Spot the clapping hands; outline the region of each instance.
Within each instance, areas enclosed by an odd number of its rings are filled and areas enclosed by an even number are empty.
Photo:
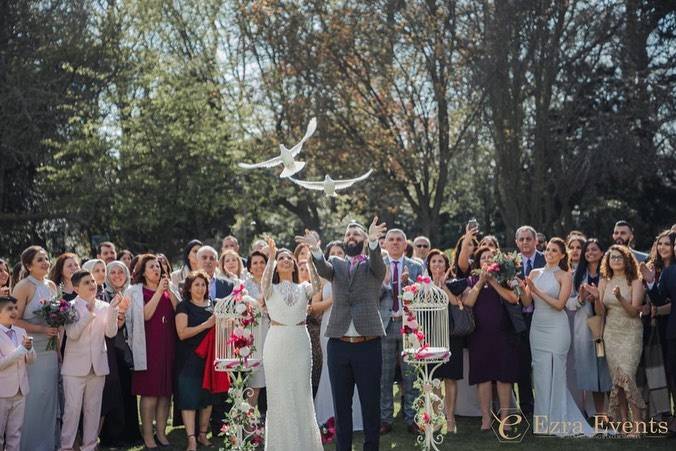
[[[642,261],[639,265],[639,269],[643,278],[646,283],[654,283],[655,279],[655,268],[652,262],[647,263]]]
[[[403,286],[408,285],[409,281],[409,270],[407,266],[405,265],[404,264],[403,269],[400,279],[401,279],[401,283]]]
[[[33,338],[25,335],[23,337],[22,344],[25,349],[29,351],[31,350],[33,345]]]
[[[614,287],[612,292],[618,301],[622,302],[623,299],[620,288],[621,287],[618,286]]]

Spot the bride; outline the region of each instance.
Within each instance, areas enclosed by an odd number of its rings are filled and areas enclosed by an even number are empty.
[[[319,278],[313,264],[309,262],[311,277],[311,283],[298,284],[298,268],[291,251],[284,249],[277,251],[275,241],[268,237],[269,257],[262,279],[262,285],[264,301],[271,320],[271,326],[268,332],[263,349],[264,370],[267,387],[267,400],[268,406],[265,430],[265,451],[322,450],[321,436],[316,422],[312,396],[311,377],[311,346],[310,339],[305,323],[308,301],[320,288]]]

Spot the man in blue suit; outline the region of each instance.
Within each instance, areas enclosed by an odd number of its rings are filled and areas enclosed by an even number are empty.
[[[533,311],[533,304],[523,308],[523,314],[528,329],[522,333],[519,349],[519,377],[518,381],[519,397],[519,404],[523,413],[529,417],[533,412],[534,403],[531,372],[532,360],[529,337]],[[531,226],[525,225],[518,228],[515,235],[515,241],[522,263],[521,276],[524,280],[533,269],[544,267],[546,262],[543,254],[536,249],[537,243],[537,231]]]
[[[406,234],[401,229],[391,229],[386,233],[384,245],[389,255],[384,259],[389,275],[386,279],[380,303],[380,312],[386,335],[382,341],[382,362],[381,385],[381,434],[386,434],[392,430],[393,413],[393,387],[396,364],[398,360],[401,366],[403,382],[404,404],[403,409],[405,422],[410,432],[417,432],[414,419],[415,413],[413,402],[417,394],[413,386],[416,377],[413,369],[403,362],[401,357],[402,347],[402,336],[400,331],[402,327],[403,307],[401,296],[403,287],[410,282],[415,282],[418,276],[423,275],[423,268],[421,264],[405,255],[407,244]]]

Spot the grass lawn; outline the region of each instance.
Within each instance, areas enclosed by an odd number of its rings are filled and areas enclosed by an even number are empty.
[[[536,437],[530,432],[526,435],[521,443],[500,443],[493,432],[480,432],[480,418],[456,417],[458,434],[445,435],[443,443],[439,446],[439,450],[475,450],[479,451],[519,449],[543,451],[570,450],[639,450],[643,449],[672,451],[676,449],[676,440],[660,438],[622,439],[562,439],[551,437]],[[401,416],[399,403],[395,401],[395,420],[392,432],[381,437],[380,450],[416,450],[415,443],[415,436],[407,432]],[[175,450],[185,450],[186,444],[184,428],[180,427],[169,431],[168,436]],[[354,434],[353,451],[362,450],[363,433],[358,432]],[[221,450],[225,449],[220,438],[210,438],[215,445],[211,450]],[[326,445],[325,451],[335,451],[335,445]],[[395,390],[395,400],[399,400],[398,390]],[[142,450],[143,447],[129,448],[129,450]],[[198,450],[208,450],[204,447],[198,447]],[[99,448],[103,450],[111,450],[111,448]],[[288,451],[304,451],[300,449]]]

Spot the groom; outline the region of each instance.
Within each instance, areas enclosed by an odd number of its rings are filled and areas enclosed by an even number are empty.
[[[385,334],[378,308],[382,285],[386,272],[378,241],[386,229],[385,223],[378,224],[375,216],[367,232],[362,225],[355,223],[348,224],[343,241],[347,258],[331,257],[327,263],[321,251],[317,237],[306,231],[305,237],[296,237],[297,242],[310,245],[314,262],[319,275],[332,282],[333,306],[325,335],[330,338],[327,347],[327,360],[334,404],[336,424],[336,451],[350,451],[352,447],[352,402],[355,383],[359,392],[364,426],[364,450],[379,450],[380,408],[380,384],[382,365],[381,337]],[[367,238],[369,251],[368,258],[364,254]]]

